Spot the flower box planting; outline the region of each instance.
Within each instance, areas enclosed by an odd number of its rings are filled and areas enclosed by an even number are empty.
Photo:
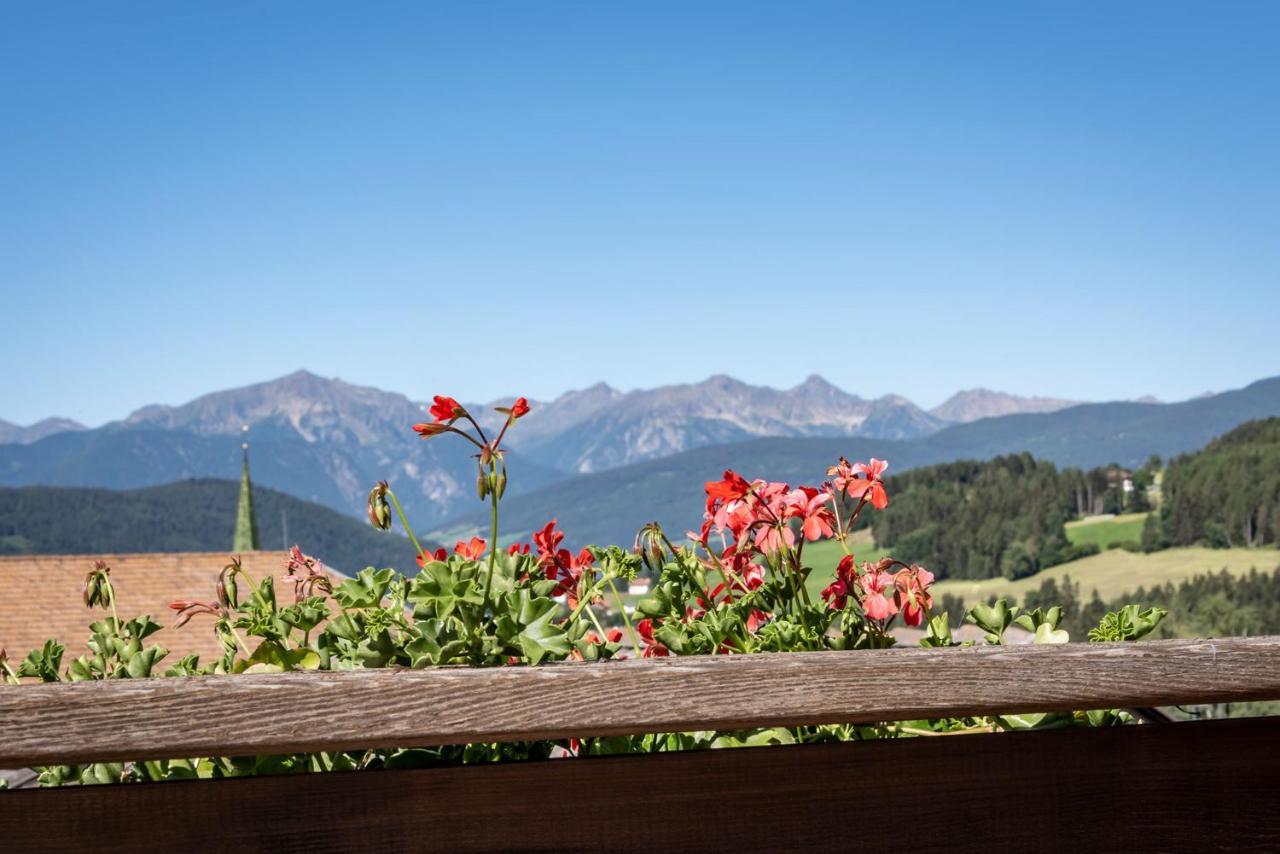
[[[422,546],[387,481],[369,492],[368,519],[379,530],[401,523],[417,551],[417,573],[369,568],[340,583],[296,547],[278,577],[253,577],[233,558],[206,600],[174,602],[177,623],[215,633],[225,653],[215,660],[170,659],[147,640],[159,624],[117,614],[109,565],[95,565],[86,578],[85,603],[99,612],[85,655],[67,663],[56,641],[0,668],[9,685],[0,689],[0,767],[34,767],[44,788],[0,793],[0,821],[11,850],[618,850],[622,849],[723,850],[1275,850],[1280,844],[1280,806],[1267,757],[1280,755],[1280,718],[1165,723],[1157,705],[1280,699],[1280,638],[1144,641],[1164,612],[1132,605],[1106,616],[1081,644],[1060,629],[1061,609],[1022,611],[1003,602],[979,605],[966,615],[985,635],[983,643],[958,644],[945,615],[933,614],[930,569],[891,558],[860,563],[848,546],[859,517],[887,505],[883,461],[835,461],[822,484],[796,487],[728,472],[707,484],[704,518],[679,542],[653,523],[630,545],[569,549],[554,519],[525,541],[499,548],[499,509],[507,486],[503,440],[529,410],[523,397],[504,410],[493,437],[453,398],[439,396],[417,432],[429,441],[468,441],[477,462],[477,494],[490,510],[490,529],[447,550]],[[845,552],[834,566],[810,566],[805,544],[834,537]],[[918,648],[897,648],[893,630],[901,623],[924,631]],[[651,583],[632,611],[622,594],[639,576]],[[1005,646],[1012,625],[1031,633],[1034,644]]]

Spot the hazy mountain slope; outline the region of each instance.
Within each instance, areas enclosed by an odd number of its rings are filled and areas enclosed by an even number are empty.
[[[1168,457],[1201,447],[1213,438],[1248,420],[1280,415],[1280,376],[1256,382],[1242,389],[1172,404],[1118,403],[1083,404],[1051,413],[1013,415],[949,427],[924,441],[944,459],[985,458],[1004,453],[1024,451],[1062,466],[1090,467],[1111,462],[1136,466],[1153,453]]]
[[[523,450],[543,465],[574,472],[590,472],[669,455],[699,447],[765,436],[814,436],[859,435],[878,438],[911,438],[935,432],[945,424],[902,397],[890,396],[870,401],[848,394],[815,375],[791,389],[781,390],[747,384],[722,374],[699,383],[612,394],[609,401],[575,419],[560,418],[558,403],[544,405],[561,426],[558,432],[539,434],[532,431],[512,436],[512,446]]]
[[[0,554],[39,554],[113,552],[230,551],[239,483],[206,478],[135,490],[45,487],[0,488]],[[414,569],[413,548],[403,535],[376,531],[367,524],[330,509],[271,490],[255,487],[254,499],[262,549],[281,549],[295,543],[340,571],[353,572],[369,565]]]
[[[928,411],[931,415],[946,421],[957,423],[967,423],[981,419],[1014,414],[1052,412],[1076,405],[1080,402],[1041,397],[1025,397],[979,388],[959,391],[943,403]]]
[[[241,429],[249,424],[255,481],[348,513],[360,514],[367,491],[377,479],[388,479],[405,502],[410,518],[426,527],[467,512],[474,504],[475,467],[466,445],[458,437],[442,436],[425,443],[409,429],[424,416],[421,406],[402,395],[299,372],[275,380],[205,395],[180,406],[149,406],[100,429],[57,433],[27,444],[0,444],[0,485],[43,484],[131,488],[195,477],[232,477],[238,470]],[[598,470],[694,448],[774,435],[813,436],[858,433],[881,436],[915,436],[934,431],[943,423],[898,396],[865,402],[815,377],[786,391],[748,385],[724,376],[706,382],[622,393],[602,383],[533,406],[533,410],[508,437],[511,495],[585,471]],[[496,430],[503,418],[492,411],[492,404],[470,406],[482,423]]]
[[[1025,414],[986,419],[950,428],[920,440],[896,442],[863,438],[778,438],[702,448],[661,459],[579,477],[503,501],[503,531],[522,535],[558,514],[573,543],[629,542],[639,524],[656,519],[679,535],[700,521],[703,481],[717,477],[728,466],[748,476],[807,483],[821,482],[827,465],[841,454],[854,458],[877,456],[891,460],[891,473],[922,465],[964,459],[981,459],[1025,451],[1061,466],[1138,465],[1155,452],[1167,458],[1199,447],[1246,421],[1280,414],[1280,377],[1258,382],[1240,390],[1177,404],[1160,405],[1129,403],[1086,404],[1047,414]],[[478,514],[465,517],[442,530],[479,529],[485,521]]]
[[[46,484],[125,488],[160,484],[193,477],[230,477],[238,472],[243,425],[249,424],[254,481],[351,514],[362,514],[366,493],[378,479],[388,479],[401,497],[411,518],[425,526],[465,511],[474,500],[475,464],[461,439],[447,435],[425,442],[409,429],[422,416],[418,407],[403,396],[298,372],[278,380],[208,395],[178,407],[149,406],[120,421],[94,430],[54,435],[28,445],[0,445],[0,482],[9,485]],[[561,477],[514,454],[508,459],[515,491],[534,488]]]
[[[22,426],[0,419],[0,444],[16,443],[27,444],[57,433],[72,431],[79,431],[87,429],[84,425],[70,419],[58,417],[49,417],[28,426]]]

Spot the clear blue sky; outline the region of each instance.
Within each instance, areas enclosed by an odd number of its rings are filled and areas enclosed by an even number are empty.
[[[602,379],[626,389],[728,374],[784,387],[815,371],[856,394],[902,393],[927,406],[971,385],[1075,398],[1184,397],[1280,373],[1280,3],[573,3],[27,3],[0,5],[0,417],[23,423],[56,413],[99,424],[149,402],[179,403],[206,391],[272,378],[301,367],[422,397],[438,390],[477,400],[515,391],[542,398]]]

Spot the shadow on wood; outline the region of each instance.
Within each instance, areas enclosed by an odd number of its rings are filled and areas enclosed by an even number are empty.
[[[11,851],[302,851],[653,850],[945,850],[949,852],[1046,851],[1280,851],[1280,807],[1271,760],[1280,755],[1280,717],[1244,720],[730,750],[410,771],[389,771],[19,791],[0,794],[0,826]]]

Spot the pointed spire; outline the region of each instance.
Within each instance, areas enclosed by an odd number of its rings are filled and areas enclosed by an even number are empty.
[[[250,480],[247,435],[249,429],[247,425],[242,428],[246,438],[242,443],[243,459],[232,551],[237,553],[258,550],[259,546],[257,528],[252,499],[252,486]]]

